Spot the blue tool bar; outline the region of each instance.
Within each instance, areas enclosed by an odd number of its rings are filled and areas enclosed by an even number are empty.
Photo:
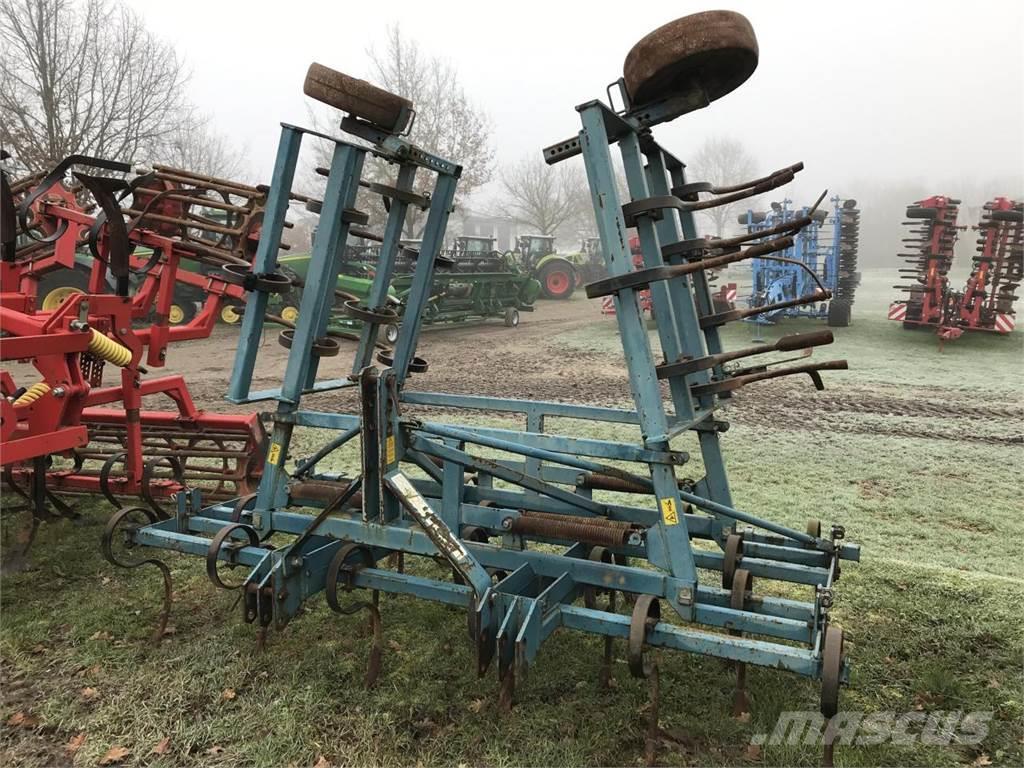
[[[571,437],[552,434],[540,434],[506,429],[463,425],[459,429],[482,438],[494,438],[511,442],[517,442],[523,446],[540,448],[557,453],[636,462],[675,465],[685,464],[689,458],[688,453],[681,451],[672,451],[666,452],[651,450],[631,444],[585,438]],[[425,422],[421,425],[427,430],[446,426],[433,422]]]
[[[480,445],[504,451],[553,462],[592,472],[616,471],[615,469],[599,463],[590,461],[565,453],[558,453],[530,446],[514,440],[504,440],[487,436],[450,426],[435,424],[421,424],[418,429],[422,432]],[[630,479],[639,484],[651,487],[650,481],[646,478],[631,476]]]
[[[420,254],[417,260],[411,288],[406,298],[402,325],[394,351],[393,367],[396,372],[397,386],[401,389],[408,374],[408,368],[414,356],[425,310],[430,297],[436,256],[441,251],[449,214],[454,200],[458,176],[438,173],[422,238]]]
[[[683,311],[685,306],[692,303],[687,295],[678,290],[670,291],[669,281],[656,281],[649,286],[655,320],[664,359],[670,361],[679,360],[682,356],[699,357],[705,354],[700,334],[687,336],[677,311]],[[629,194],[632,200],[644,199],[650,196],[638,136],[629,134],[621,140],[619,145],[624,166]],[[639,216],[636,225],[644,266],[650,268],[663,266],[657,231],[652,216]],[[695,408],[690,396],[686,377],[674,377],[668,382],[677,419],[684,420],[693,417]]]
[[[396,198],[392,198],[375,269],[374,278],[366,300],[365,306],[371,309],[378,309],[387,306],[390,285],[397,256],[401,248],[400,242],[406,218],[409,202]],[[380,324],[372,322],[364,322],[360,335],[359,346],[353,361],[352,373],[357,374],[365,367],[373,364],[373,354]],[[415,165],[402,163],[397,174],[396,188],[403,191],[412,191],[417,169]]]
[[[596,104],[580,108],[583,127],[580,138],[593,204],[607,269],[611,276],[624,275],[632,269],[629,249],[624,241],[626,226],[617,189],[616,175],[611,160],[604,108]],[[627,288],[614,294],[617,322],[629,373],[630,385],[646,448],[669,452],[669,424],[655,370],[655,362],[636,291]],[[691,598],[696,591],[697,575],[673,466],[652,464],[651,476],[662,517],[657,526],[648,532],[648,545],[652,564],[668,569],[685,586],[666,595],[670,604],[683,619],[693,617]]]
[[[410,404],[531,414],[557,417],[630,424],[639,424],[639,419],[635,411],[631,410],[596,406],[591,406],[551,401],[538,401],[482,396],[405,390],[401,395],[401,402]]]
[[[708,633],[660,622],[646,632],[644,641],[646,645],[668,648],[758,665],[783,669],[808,677],[817,678],[821,673],[821,661],[809,650],[741,637]],[[562,627],[627,639],[629,635],[630,617],[574,606],[563,606],[559,609]]]
[[[488,545],[466,542],[465,547],[479,565],[506,570],[516,570],[528,565],[537,576],[556,578],[568,573],[577,583],[613,588],[621,591],[663,596],[669,582],[664,575],[645,569],[604,564],[583,559],[532,551],[516,552]],[[755,611],[757,604],[753,602],[749,610],[737,611],[722,605],[696,605],[694,621],[714,627],[739,629],[743,631],[806,643],[810,641],[809,623],[805,617],[794,618]],[[137,542],[150,546],[159,546],[204,557],[209,549],[210,539],[151,526],[137,532]],[[265,561],[269,553],[263,548],[247,546],[229,549],[224,545],[218,558],[256,569]],[[405,533],[406,543],[403,551],[433,557],[439,553],[425,532],[409,528]],[[197,527],[209,529],[210,534],[224,526],[224,521],[196,518]],[[371,531],[380,533],[384,540],[399,533],[394,527],[369,524]],[[336,517],[325,520],[318,534],[322,537],[331,537],[329,524],[337,522]],[[393,549],[382,542],[375,542],[362,538],[364,544]],[[429,598],[411,586],[405,591]],[[323,585],[307,586],[307,592],[318,591]],[[309,516],[301,516],[304,528],[309,526]],[[403,574],[394,574],[394,580],[403,580]],[[287,559],[287,553],[275,553]],[[357,521],[350,521],[357,525],[367,525]],[[702,589],[697,598],[706,593]]]
[[[270,190],[268,194],[259,241],[252,268],[254,274],[264,274],[276,271],[278,255],[302,138],[302,131],[288,125],[282,125]],[[247,299],[247,310],[243,316],[227,397],[230,402],[242,403],[247,401],[256,359],[259,350],[269,294],[262,291],[251,291]]]
[[[336,143],[334,149],[320,220],[320,226],[310,260],[306,279],[308,285],[329,286],[330,290],[307,290],[303,292],[278,403],[277,415],[291,415],[297,408],[303,390],[310,386],[317,370],[319,357],[313,350],[314,343],[324,336],[339,267],[337,256],[343,249],[349,225],[342,220],[344,210],[354,204],[366,150],[346,143]],[[263,512],[286,504],[288,496],[286,485],[289,478],[285,465],[289,453],[293,424],[287,418],[277,418],[274,423],[255,507],[258,511]],[[261,533],[268,533],[269,517],[262,518]]]

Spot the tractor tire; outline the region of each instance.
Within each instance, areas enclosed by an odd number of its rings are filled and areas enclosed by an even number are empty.
[[[829,302],[827,324],[830,327],[849,327],[852,313],[852,305],[847,301],[839,299],[834,299]]]
[[[538,276],[543,296],[548,299],[555,300],[566,300],[571,297],[575,289],[575,279],[570,267],[562,263],[551,263],[542,267]]]
[[[513,328],[519,327],[520,319],[520,315],[517,309],[513,308],[506,308],[504,315],[504,323],[506,327]]]
[[[354,116],[365,120],[389,132],[397,134],[405,130],[413,114],[413,104],[409,100],[377,87],[363,80],[352,77],[314,62],[308,69],[304,84],[304,94]]]
[[[89,272],[81,267],[77,266],[72,269],[62,269],[47,274],[39,281],[37,297],[37,309],[44,311],[52,311],[57,309],[71,293],[84,293],[88,292]]]
[[[747,80],[757,67],[759,51],[755,34],[748,20],[740,14],[728,11],[710,11],[686,16],[663,25],[640,40],[627,54],[623,67],[624,81],[634,107],[677,96],[691,96],[691,109],[715,100],[729,93]]]

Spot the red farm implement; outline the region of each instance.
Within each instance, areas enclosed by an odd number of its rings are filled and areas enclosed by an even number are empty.
[[[100,493],[119,507],[118,497],[141,497],[159,517],[167,516],[160,503],[184,487],[202,487],[216,498],[232,498],[251,493],[260,473],[265,434],[256,414],[228,415],[209,413],[197,408],[182,376],[148,377],[149,368],[163,368],[170,343],[209,337],[225,302],[242,302],[253,284],[289,288],[278,275],[254,276],[249,263],[260,229],[266,193],[258,188],[161,166],[134,174],[126,164],[78,156],[66,159],[50,172],[11,183],[5,172],[3,183],[3,258],[0,264],[0,356],[5,366],[0,375],[2,422],[0,449],[6,485],[24,498],[33,514],[32,533],[47,516],[74,514],[55,492]],[[80,270],[88,264],[85,286],[67,289],[43,309],[37,300],[40,281],[68,270]],[[203,297],[202,306],[188,322],[171,327],[169,320],[175,296],[183,286]],[[170,410],[151,401],[169,398]],[[84,168],[118,176],[90,175]]]
[[[722,312],[734,309],[737,292],[737,283],[729,283],[719,287],[717,291],[711,294],[715,312]],[[633,261],[633,267],[637,270],[644,269],[644,262],[638,235],[632,234],[628,241]],[[653,304],[649,288],[638,291],[638,300],[642,311],[653,313]],[[613,297],[607,296],[602,298],[601,305],[601,314],[612,317],[616,313]],[[716,282],[717,272],[709,272],[708,282],[712,284]]]
[[[908,264],[899,270],[910,284],[894,286],[910,294],[907,299],[895,302],[889,308],[889,319],[903,322],[904,327],[935,327],[941,342],[956,339],[966,331],[984,331],[1007,334],[1015,328],[1015,312],[1013,306],[1022,275],[1022,261],[1024,205],[1001,196],[985,204],[980,223],[973,228],[979,233],[971,274],[963,291],[953,291],[946,276],[952,264],[958,231],[967,228],[956,225],[959,200],[935,196],[908,207],[906,225],[913,227],[903,242],[907,252],[899,254]]]

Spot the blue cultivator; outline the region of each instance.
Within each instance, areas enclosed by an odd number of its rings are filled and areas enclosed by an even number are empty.
[[[833,197],[831,211],[818,209],[821,199],[812,207],[793,208],[789,199],[773,203],[769,212],[749,210],[737,218],[749,233],[762,233],[767,241],[779,227],[800,218],[810,218],[810,223],[793,235],[793,244],[778,254],[761,256],[751,260],[752,287],[749,303],[752,308],[771,307],[746,320],[768,325],[787,317],[807,317],[827,320],[828,326],[843,327],[849,326],[855,290],[860,278],[856,270],[859,227],[859,212],[854,201]],[[794,299],[819,295],[828,292],[832,298],[797,304],[791,303]]]
[[[307,599],[323,591],[330,607],[342,612],[369,610],[375,630],[367,683],[381,672],[382,627],[378,591],[413,595],[465,610],[481,676],[495,663],[502,703],[508,705],[545,639],[560,626],[606,637],[601,679],[608,682],[615,639],[624,639],[632,674],[652,679],[651,746],[657,734],[657,670],[651,648],[675,649],[733,661],[737,672],[736,710],[746,710],[745,664],[773,667],[822,681],[822,712],[835,715],[840,684],[848,678],[842,631],[828,620],[841,559],[858,560],[858,546],[844,543],[842,527],[792,529],[734,507],[718,438],[729,426],[716,415],[721,398],[752,381],[789,373],[808,373],[820,386],[820,369],[845,367],[844,361],[727,375],[722,363],[754,352],[723,353],[717,329],[740,310],[714,315],[704,268],[785,247],[790,236],[740,251],[736,242],[695,240],[692,211],[723,200],[696,201],[708,185],[686,183],[682,164],[653,141],[649,128],[706,104],[744,81],[756,64],[756,41],[744,17],[719,11],[678,20],[642,40],[627,60],[625,85],[633,104],[622,114],[597,101],[579,107],[584,129],[576,137],[544,152],[550,163],[583,152],[609,277],[587,288],[594,295],[611,294],[615,301],[635,410],[413,391],[409,379],[428,365],[415,354],[423,311],[461,168],[403,139],[413,105],[359,80],[313,65],[305,92],[348,113],[340,127],[363,143],[331,138],[334,148],[318,233],[281,388],[250,391],[268,298],[255,279],[243,322],[229,394],[231,402],[277,401],[272,437],[259,491],[233,502],[204,507],[198,491],[179,494],[177,515],[154,523],[132,508],[118,513],[109,524],[104,547],[112,560],[130,566],[139,563],[113,546],[163,548],[205,557],[210,580],[244,595],[244,618],[264,630],[286,626]],[[359,311],[364,324],[353,364],[340,378],[317,378],[320,362],[339,350],[326,331],[339,255],[345,248],[364,161],[372,152],[395,166],[394,186],[372,185],[390,204],[373,290]],[[384,301],[416,175],[432,180],[427,220],[403,323],[394,347],[374,354],[378,327],[390,321]],[[254,274],[273,274],[301,140],[312,132],[285,125],[282,134]],[[640,427],[640,443],[548,433],[544,426],[549,417]],[[412,415],[419,408],[525,415],[525,430],[420,420]],[[301,407],[305,394],[356,387],[359,413],[318,412]],[[322,458],[359,436],[362,469],[355,478],[317,471]],[[287,469],[292,433],[296,426],[335,430],[337,435]],[[637,300],[638,289],[650,284],[665,363],[657,363]],[[699,481],[676,476],[691,457],[671,444],[674,437],[695,432],[706,473]],[[442,563],[444,575],[416,575],[384,566],[412,555]],[[806,601],[757,594],[755,580],[804,585]],[[609,144],[621,148],[632,202],[620,204]],[[724,194],[755,194],[791,180],[795,167]],[[636,272],[625,240],[627,226],[638,227],[646,268]],[[831,339],[789,337],[788,348],[804,349]],[[374,597],[345,605],[344,593],[368,589]],[[662,398],[661,380],[667,380],[670,404]],[[261,543],[277,533],[276,549]],[[655,69],[635,80],[642,64]]]

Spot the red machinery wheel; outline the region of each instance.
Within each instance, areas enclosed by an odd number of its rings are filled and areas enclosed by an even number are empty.
[[[568,266],[558,263],[545,265],[540,271],[540,281],[544,296],[549,299],[561,300],[568,299],[575,290],[575,279]]]

